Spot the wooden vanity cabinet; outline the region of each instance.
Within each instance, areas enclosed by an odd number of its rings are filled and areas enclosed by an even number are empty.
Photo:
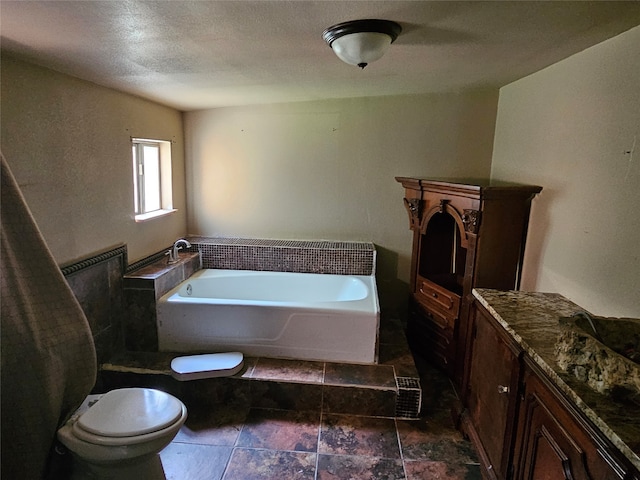
[[[471,337],[469,371],[465,388],[461,393],[464,407],[461,417],[461,428],[477,449],[485,480],[640,480],[639,472],[551,380],[548,375],[481,304],[476,301],[471,305],[470,320]]]
[[[475,303],[470,311],[470,323],[472,342],[470,369],[463,399],[466,407],[461,418],[462,428],[476,446],[485,475],[488,479],[500,479],[511,478],[510,471],[512,448],[518,404],[518,385],[520,374],[520,359],[523,354],[522,349],[504,329],[482,308],[477,308]]]
[[[517,439],[514,451],[514,480],[544,480],[548,479],[585,480],[640,480],[637,472],[622,456],[617,450],[564,396],[533,360],[525,356],[522,381],[521,404],[517,429]]]
[[[465,349],[469,340],[468,321],[469,309],[473,299],[471,290],[478,287],[507,290],[518,288],[532,197],[541,191],[541,187],[484,181],[448,181],[402,177],[395,178],[405,189],[404,203],[409,216],[409,226],[413,233],[410,281],[410,297],[407,333],[412,350],[444,369],[459,386],[463,383]]]

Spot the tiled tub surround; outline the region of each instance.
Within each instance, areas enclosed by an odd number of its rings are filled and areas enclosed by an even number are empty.
[[[197,271],[202,267],[199,253],[188,252],[180,254],[180,260],[176,263],[168,264],[166,255],[150,263],[146,264],[124,275],[124,293],[126,312],[124,327],[124,340],[126,349],[133,351],[158,351],[158,339],[156,317],[156,301],[163,295]]]
[[[375,275],[376,250],[371,242],[308,241],[202,237],[190,236],[188,239],[192,245],[191,251],[201,251],[203,268],[269,271],[355,275]]]
[[[485,289],[477,289],[472,293],[480,302],[505,329],[524,349],[558,387],[631,462],[636,468],[640,469],[640,405],[629,402],[618,401],[611,396],[599,394],[573,376],[563,372],[557,364],[554,349],[558,337],[560,333],[559,317],[569,317],[575,312],[583,309],[560,295],[548,293],[507,292]]]
[[[180,251],[180,262],[168,265],[163,251],[130,266],[124,278],[124,293],[126,313],[124,324],[124,341],[128,351],[158,351],[156,312],[156,300],[201,268],[337,274],[342,275],[371,275],[375,273],[376,250],[371,242],[306,241],[204,237],[189,236],[191,247]]]

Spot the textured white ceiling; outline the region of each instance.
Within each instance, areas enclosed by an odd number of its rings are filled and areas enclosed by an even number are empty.
[[[77,1],[0,1],[1,49],[50,68],[187,111],[222,106],[351,97],[441,92],[502,86],[640,24],[640,2],[574,1],[370,1],[262,0],[141,1],[133,0]],[[338,22],[366,18],[380,18],[400,22],[404,31],[382,59],[361,70],[340,61],[322,39],[322,30]]]

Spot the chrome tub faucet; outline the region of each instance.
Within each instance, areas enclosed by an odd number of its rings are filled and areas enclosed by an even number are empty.
[[[169,257],[167,264],[177,263],[179,260],[179,255],[178,251],[183,248],[190,248],[192,244],[186,240],[181,238],[176,241],[171,249],[166,253]]]

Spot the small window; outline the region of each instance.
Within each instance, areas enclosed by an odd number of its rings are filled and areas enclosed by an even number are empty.
[[[166,141],[134,138],[132,143],[133,176],[135,221],[143,221],[175,211],[172,202],[171,159],[171,143]]]

